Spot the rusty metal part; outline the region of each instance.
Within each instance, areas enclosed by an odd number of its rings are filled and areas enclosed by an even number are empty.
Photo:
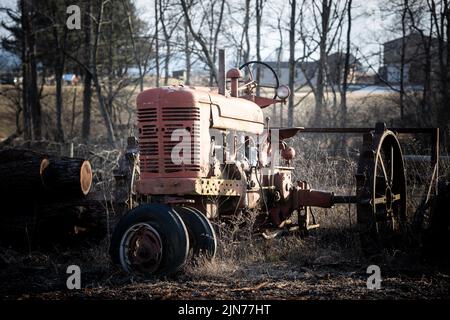
[[[309,189],[301,189],[300,187],[296,187],[293,196],[293,202],[294,207],[307,206],[319,207],[326,208],[331,208],[333,205],[333,193],[331,192],[317,190]]]
[[[341,204],[356,203],[357,201],[357,196],[353,195],[334,195],[332,200],[333,204]]]
[[[260,108],[264,108],[274,104],[277,103],[284,103],[285,101],[283,100],[275,99],[264,97],[252,95],[242,95],[244,96],[240,96],[240,98],[248,100],[253,102],[259,106]]]
[[[370,245],[371,241],[381,240],[381,242],[389,241],[390,237],[394,232],[401,231],[405,224],[407,219],[406,212],[406,181],[402,151],[398,140],[394,132],[387,130],[385,124],[381,123],[377,123],[375,130],[364,135],[363,140],[363,144],[361,152],[356,176],[357,186],[357,222],[362,231],[362,239],[363,245]]]
[[[126,271],[131,272],[137,272],[143,274],[154,274],[158,269],[162,259],[163,244],[160,236],[156,229],[147,223],[139,223],[134,225],[129,229],[125,233],[121,244],[122,250],[121,262]]]
[[[295,158],[295,154],[296,154],[295,150],[291,147],[289,147],[282,149],[281,154],[281,155],[284,159],[289,161]]]
[[[199,195],[216,196],[239,196],[245,192],[246,186],[244,182],[240,180],[231,180],[211,178],[200,178],[195,181],[195,193]]]
[[[185,179],[175,178],[154,178],[152,179],[141,179],[139,186],[139,192],[155,195],[194,195],[217,196],[239,196],[245,192],[246,188],[245,182],[241,180],[234,180],[211,178],[189,178]]]
[[[291,170],[280,170],[280,171],[274,174],[273,177],[273,183],[276,191],[278,191],[281,198],[281,200],[287,200],[287,199],[290,195],[291,190],[292,186]]]
[[[226,78],[230,79],[230,84],[231,96],[234,97],[238,97],[239,81],[240,78],[242,78],[242,73],[239,69],[235,68],[233,68],[228,71],[226,75]]]
[[[282,140],[290,138],[296,135],[299,131],[302,131],[306,128],[300,127],[272,127],[273,130],[278,130],[279,134],[279,139]]]

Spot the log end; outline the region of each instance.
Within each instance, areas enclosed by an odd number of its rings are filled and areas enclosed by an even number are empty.
[[[49,159],[45,158],[41,161],[40,165],[40,169],[39,173],[41,177],[42,177],[45,170],[49,165],[50,163]]]
[[[81,190],[84,195],[88,194],[92,184],[92,180],[93,176],[92,172],[92,168],[89,161],[85,160],[87,161],[83,161],[83,162],[80,169],[80,180]]]

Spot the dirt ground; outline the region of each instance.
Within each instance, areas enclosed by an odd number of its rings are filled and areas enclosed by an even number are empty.
[[[424,260],[422,255],[400,252],[387,253],[370,259],[362,258],[358,253],[347,233],[340,241],[326,242],[337,235],[333,232],[332,236],[325,230],[303,239],[292,236],[270,242],[239,243],[234,250],[234,257],[222,250],[213,262],[200,262],[196,265],[187,265],[183,271],[169,279],[141,279],[128,276],[110,263],[103,244],[96,247],[73,250],[69,252],[53,248],[49,254],[38,253],[22,254],[3,248],[1,249],[0,290],[0,299],[35,299],[39,300],[72,299],[153,299],[182,299],[191,300],[214,299],[297,299],[301,300],[342,299],[360,300],[367,299],[450,299],[450,268],[441,264],[431,263]],[[67,276],[66,269],[69,264],[79,265],[81,269],[81,290],[67,290],[66,285]],[[380,267],[382,280],[380,289],[371,290],[367,288],[368,273],[366,268],[373,263]],[[247,254],[252,251],[248,246],[254,246],[254,251],[252,257],[243,258],[236,255],[238,250]],[[247,251],[241,247],[247,245]]]

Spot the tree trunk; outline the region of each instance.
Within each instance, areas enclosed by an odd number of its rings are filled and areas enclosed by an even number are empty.
[[[31,131],[32,127],[31,122],[30,107],[28,94],[29,80],[29,70],[28,47],[28,38],[27,34],[29,33],[27,1],[25,0],[20,0],[21,20],[21,25],[23,34],[22,41],[22,92],[23,114],[23,118],[24,136],[25,140],[31,140],[32,136],[32,132]]]
[[[321,32],[320,36],[319,47],[320,55],[318,64],[317,79],[316,91],[315,98],[315,125],[322,125],[322,117],[324,110],[324,102],[325,80],[325,73],[327,54],[327,41],[329,26],[331,8],[332,0],[322,0],[322,10],[320,20],[321,24],[320,28]]]
[[[185,46],[185,56],[186,74],[185,84],[190,86],[191,70],[191,52],[189,43],[190,41],[189,34],[189,30],[187,25],[186,18],[184,20],[184,26]]]
[[[159,24],[158,5],[160,0],[155,0],[155,9],[154,7],[155,15],[155,50],[156,76],[156,82],[155,86],[158,87],[160,86],[160,70],[159,49]]]
[[[144,89],[144,75],[143,68],[146,69],[145,64],[146,66],[146,62],[144,63],[144,67],[139,54],[136,45],[134,28],[131,13],[125,0],[122,0],[123,7],[127,14],[128,26],[128,28],[130,35],[132,43],[133,49],[134,58],[138,68],[139,78],[139,82],[140,91],[141,93]],[[151,45],[149,51],[151,52]]]
[[[38,92],[38,77],[37,72],[36,49],[36,38],[35,31],[31,24],[30,17],[28,21],[29,25],[28,40],[29,51],[30,73],[29,96],[29,101],[31,108],[32,123],[33,129],[33,139],[37,140],[41,140],[42,136],[42,131],[41,108]],[[34,11],[29,10],[29,14],[33,15]]]
[[[63,142],[64,140],[64,136],[62,122],[62,111],[63,105],[62,107],[63,102],[62,95],[62,79],[63,73],[61,67],[62,66],[58,66],[55,71],[56,95],[56,141]]]
[[[346,42],[346,50],[344,66],[343,84],[341,94],[341,126],[346,126],[347,116],[347,97],[348,83],[349,69],[350,61],[351,39],[351,35],[352,19],[351,12],[352,0],[349,0],[347,6],[348,25],[347,29]]]
[[[83,103],[83,112],[82,135],[82,140],[85,144],[89,143],[90,137],[91,111],[92,85],[92,77],[91,73],[85,70],[84,74]],[[84,63],[90,70],[91,64],[91,49],[91,34],[92,30],[91,23],[91,13],[92,11],[91,0],[85,0],[85,12],[86,12],[84,17],[85,21],[84,26]]]
[[[164,85],[168,87],[169,73],[169,69],[171,54],[171,46],[170,42],[171,34],[169,34],[169,32],[167,28],[165,19],[164,14],[164,10],[162,3],[160,3],[159,10],[159,14],[165,42],[166,52],[164,59]]]
[[[256,51],[257,61],[261,61],[261,28],[262,6],[262,0],[256,0]],[[261,75],[260,74],[260,68],[258,64],[256,72],[256,81],[259,85]],[[259,96],[260,94],[260,90],[259,86],[256,89],[256,95]]]
[[[193,27],[192,22],[189,16],[189,10],[190,6],[187,5],[186,0],[181,0],[181,3],[186,20],[186,23],[189,29],[189,30],[193,37],[198,43],[201,47],[203,53],[205,57],[205,61],[210,69],[210,71],[212,75],[216,82],[217,84],[218,78],[217,73],[217,69],[212,58],[209,50],[207,45],[202,37],[197,33],[195,31]]]
[[[244,50],[243,59],[242,63],[245,63],[249,61],[251,44],[250,46],[249,28],[250,20],[250,0],[245,0],[245,11],[244,28],[243,32],[244,32],[245,41],[246,45],[246,49]]]
[[[97,54],[98,46],[103,18],[104,6],[105,2],[102,2],[97,16],[97,24],[95,32],[94,42],[92,56],[92,66],[91,71],[92,75],[92,79],[94,83],[99,104],[100,112],[104,120],[107,133],[107,137],[109,145],[114,148],[115,146],[114,130],[112,121],[108,112],[104,98],[102,94],[101,86],[98,78],[97,67]]]
[[[405,0],[403,4],[401,19],[402,37],[401,45],[400,62],[400,93],[399,91],[400,99],[400,120],[404,120],[404,98],[405,94],[404,85],[405,61],[406,41],[406,14],[408,6],[408,0]]]
[[[108,113],[113,116],[113,72],[114,68],[113,55],[114,37],[113,39],[114,30],[113,25],[114,15],[114,1],[110,0],[109,17],[108,16],[109,21],[108,32],[108,68],[107,66],[108,77],[107,103],[106,104]]]
[[[294,94],[295,72],[296,68],[295,53],[295,36],[296,4],[296,0],[292,0],[291,3],[290,29],[289,32],[289,51],[290,55],[289,58],[289,86],[291,93],[289,97],[288,112],[288,126],[291,127],[293,126],[294,112]]]

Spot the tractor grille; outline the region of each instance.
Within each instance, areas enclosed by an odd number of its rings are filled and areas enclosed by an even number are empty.
[[[193,107],[168,107],[160,108],[150,107],[138,109],[138,119],[140,126],[139,140],[140,152],[140,166],[141,172],[153,173],[157,174],[165,173],[169,174],[179,172],[196,172],[200,171],[200,127],[199,123],[200,117],[200,109]],[[171,141],[172,133],[178,129],[183,129],[189,131],[191,141],[190,145],[191,151],[190,163],[181,164],[176,164],[172,162],[171,154],[174,147],[180,143],[180,141]],[[162,119],[158,125],[157,119]]]

